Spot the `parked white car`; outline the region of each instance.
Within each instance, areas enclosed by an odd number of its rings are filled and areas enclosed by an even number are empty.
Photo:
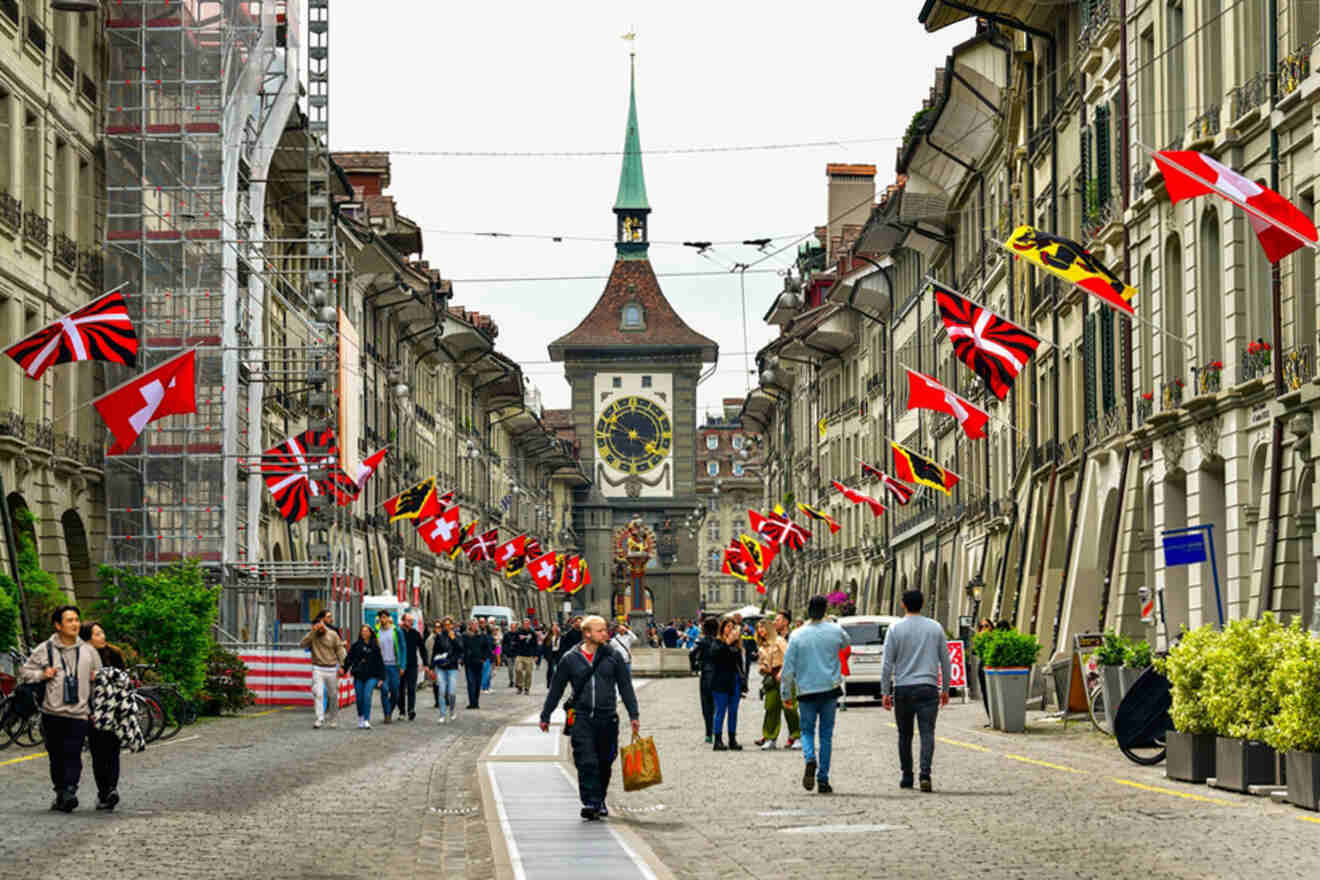
[[[868,694],[878,698],[881,692],[881,677],[885,637],[890,626],[898,622],[899,618],[891,616],[849,616],[840,618],[838,622],[848,634],[851,642],[851,654],[848,659],[849,675],[845,677],[847,695],[851,697]]]

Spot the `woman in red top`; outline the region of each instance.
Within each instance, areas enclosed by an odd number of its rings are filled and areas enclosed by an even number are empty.
[[[846,711],[846,680],[850,673],[848,659],[851,653],[851,645],[846,645],[839,651],[839,658],[843,680],[841,684],[842,695],[839,700],[838,705],[838,711]]]

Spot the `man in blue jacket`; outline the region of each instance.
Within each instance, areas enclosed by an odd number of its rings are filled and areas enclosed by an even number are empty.
[[[780,678],[781,699],[791,703],[795,683],[801,724],[802,748],[805,765],[803,787],[810,792],[815,786],[821,795],[833,793],[829,777],[833,733],[838,700],[842,693],[842,676],[839,653],[850,641],[846,631],[837,624],[824,620],[827,607],[826,597],[818,595],[808,600],[808,622],[791,634]]]
[[[381,610],[377,616],[378,625],[377,634],[386,674],[381,689],[381,698],[385,724],[391,723],[391,715],[396,706],[402,711],[400,687],[401,683],[401,667],[405,666],[408,658],[408,648],[406,639],[399,628],[394,626],[392,617],[387,611]]]

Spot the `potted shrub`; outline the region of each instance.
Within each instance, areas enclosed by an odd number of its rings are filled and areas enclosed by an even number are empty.
[[[1127,645],[1124,652],[1123,668],[1120,672],[1123,695],[1127,692],[1144,671],[1151,666],[1153,657],[1150,643],[1140,640],[1132,640]]]
[[[1123,639],[1114,632],[1105,632],[1103,644],[1095,651],[1094,658],[1100,670],[1105,712],[1109,730],[1113,730],[1114,718],[1118,705],[1126,691],[1121,674],[1127,647]]]
[[[1275,751],[1263,739],[1279,710],[1277,696],[1270,686],[1271,677],[1293,637],[1301,634],[1300,624],[1292,630],[1283,627],[1268,611],[1259,621],[1243,619],[1230,622],[1223,632],[1208,671],[1207,707],[1212,723],[1219,735],[1216,742],[1216,787],[1242,792],[1254,785],[1267,785],[1275,782]]]
[[[1320,641],[1304,636],[1291,639],[1271,677],[1271,686],[1280,708],[1266,735],[1266,740],[1272,747],[1285,755],[1285,767],[1289,802],[1313,812],[1320,808]]]
[[[1026,708],[1031,668],[1035,663],[1041,647],[1037,639],[1033,636],[1012,630],[1003,630],[985,644],[986,680],[991,705],[997,707],[999,722],[995,727],[1006,732],[1021,732],[1025,730]]]
[[[1166,733],[1166,773],[1169,778],[1187,782],[1202,783],[1215,774],[1216,732],[1206,704],[1206,682],[1207,666],[1212,661],[1220,634],[1207,626],[1193,631],[1184,631],[1181,639],[1170,651],[1167,657],[1157,663],[1157,670],[1170,681],[1172,702],[1170,714],[1175,729]]]

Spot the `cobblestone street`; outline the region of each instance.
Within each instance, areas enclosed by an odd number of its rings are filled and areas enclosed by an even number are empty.
[[[639,793],[625,794],[616,776],[608,825],[635,833],[664,865],[656,874],[683,878],[770,877],[802,878],[939,877],[982,868],[999,877],[1297,878],[1311,876],[1320,820],[1293,807],[1165,780],[1161,768],[1137,768],[1081,723],[1069,728],[1034,715],[1028,735],[1010,736],[984,730],[980,704],[953,704],[941,714],[932,795],[900,791],[891,715],[867,699],[838,716],[831,797],[804,792],[801,752],[755,750],[761,710],[749,697],[739,717],[743,753],[714,753],[703,743],[695,679],[650,681],[640,692],[644,734],[655,736],[666,782]],[[36,872],[80,873],[93,863],[101,876],[278,877],[401,877],[486,878],[511,875],[499,864],[505,831],[483,803],[477,759],[506,724],[528,724],[545,693],[539,685],[528,698],[511,694],[498,676],[494,694],[452,726],[435,725],[428,691],[417,721],[355,731],[350,708],[338,730],[312,730],[307,710],[274,710],[187,727],[176,741],[124,759],[123,803],[113,815],[93,811],[90,768],[84,778],[85,805],[71,816],[50,813],[45,758],[12,749],[0,753],[1,819],[8,831],[0,845],[0,877],[32,877]],[[536,864],[537,852],[526,851],[523,863]]]

